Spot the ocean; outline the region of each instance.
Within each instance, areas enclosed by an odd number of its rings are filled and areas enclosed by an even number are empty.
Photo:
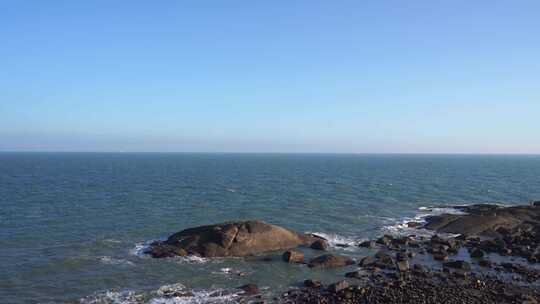
[[[540,197],[540,156],[494,155],[390,155],[273,154],[106,153],[0,153],[0,303],[235,303],[234,293],[223,292],[247,283],[256,283],[268,299],[310,278],[333,281],[347,270],[313,270],[301,265],[289,265],[280,261],[280,252],[245,258],[225,258],[213,259],[191,258],[152,259],[141,253],[148,244],[185,228],[237,219],[259,219],[301,232],[313,232],[328,238],[335,252],[357,258],[370,254],[370,250],[352,246],[343,249],[339,244],[350,244],[386,233],[424,233],[406,228],[403,224],[410,220],[421,221],[425,215],[448,211],[444,206],[488,202],[522,204]],[[191,291],[196,296],[185,298],[169,298],[165,296],[169,290]],[[262,261],[263,257],[272,257],[272,261]],[[306,249],[307,256],[316,254]]]

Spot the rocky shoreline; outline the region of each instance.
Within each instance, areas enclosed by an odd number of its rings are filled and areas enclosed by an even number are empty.
[[[540,301],[540,202],[533,202],[529,205],[507,207],[493,204],[482,204],[466,206],[452,206],[464,214],[444,214],[426,218],[426,223],[416,228],[434,231],[432,238],[414,235],[399,236],[385,235],[356,245],[370,249],[376,253],[356,261],[348,257],[325,252],[305,262],[303,252],[294,249],[299,246],[319,251],[328,251],[328,241],[316,235],[304,235],[258,221],[233,222],[190,229],[175,234],[166,241],[153,244],[147,252],[154,257],[193,254],[204,256],[246,256],[269,251],[283,250],[283,260],[288,263],[302,263],[311,268],[337,268],[357,264],[357,270],[344,272],[342,278],[336,278],[336,282],[326,285],[308,278],[302,285],[270,300],[259,297],[256,285],[243,286],[241,290],[249,290],[240,302],[318,303],[536,303]],[[411,227],[419,224],[410,222]]]

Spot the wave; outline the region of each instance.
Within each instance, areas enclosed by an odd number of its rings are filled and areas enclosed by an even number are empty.
[[[143,242],[136,243],[134,247],[129,250],[129,254],[142,258],[149,258],[149,256],[145,253],[149,248],[152,243],[156,241],[161,241],[165,239],[160,239],[158,240],[151,240]],[[187,255],[189,256],[179,257],[181,256],[170,258],[180,263],[187,263],[198,264],[205,263],[209,261],[209,259],[192,255]]]
[[[119,291],[115,290],[109,290],[91,295],[80,300],[80,304],[218,304],[239,303],[239,298],[241,291],[237,289],[231,289],[193,290],[186,288],[182,283],[177,283],[160,286],[157,290],[149,292],[138,292],[130,290]]]
[[[430,230],[418,228],[426,224],[426,219],[431,216],[435,216],[443,214],[451,214],[462,215],[467,213],[457,208],[451,207],[429,207],[423,206],[418,208],[419,212],[415,216],[402,218],[401,220],[394,224],[385,226],[381,229],[383,233],[388,233],[394,235],[411,235],[413,234],[419,236],[429,237],[437,233]],[[417,223],[419,227],[409,227],[409,223]],[[452,234],[448,234],[448,236],[455,236]]]
[[[362,239],[360,239],[348,236],[345,236],[333,233],[317,232],[305,232],[307,233],[322,237],[327,240],[330,247],[334,248],[338,248],[346,250],[353,250],[355,247]]]
[[[133,266],[136,265],[132,262],[128,260],[123,259],[119,259],[108,256],[100,256],[102,257],[98,257],[98,259],[101,263],[109,265],[124,265]]]

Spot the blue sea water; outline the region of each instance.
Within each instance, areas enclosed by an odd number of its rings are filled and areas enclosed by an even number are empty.
[[[302,265],[289,265],[279,261],[279,252],[262,255],[274,257],[273,262],[262,262],[262,257],[221,259],[150,259],[140,253],[147,243],[188,227],[237,219],[260,219],[302,232],[318,232],[330,238],[333,243],[351,243],[399,228],[395,225],[427,211],[420,207],[487,202],[518,204],[540,198],[540,156],[450,155],[335,155],[313,154],[186,154],[134,153],[0,153],[0,303],[182,303],[211,301],[220,302],[235,301],[230,297],[207,297],[213,291],[231,288],[250,282],[256,283],[268,293],[283,291],[307,278],[330,280],[343,275],[344,270],[323,271],[311,270]],[[196,297],[191,299],[168,299],[161,297],[169,284],[195,292]],[[354,247],[342,249],[335,247],[335,251],[357,257],[369,254],[367,250]]]

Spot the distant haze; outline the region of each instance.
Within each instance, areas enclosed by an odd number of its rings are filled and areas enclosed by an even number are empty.
[[[370,153],[376,152],[423,153],[540,153],[540,1],[242,1],[37,1],[1,1],[0,6],[0,151],[94,151],[307,152]]]

